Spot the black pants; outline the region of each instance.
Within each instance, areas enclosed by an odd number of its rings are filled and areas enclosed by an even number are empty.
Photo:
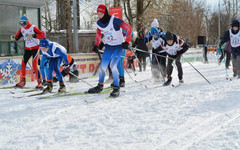
[[[128,56],[128,68],[132,68],[135,72],[134,60],[136,58],[133,56]]]
[[[21,72],[23,77],[25,78],[26,70],[26,66],[30,58],[32,57],[32,68],[34,72],[35,73],[37,78],[40,79],[41,77],[40,78],[40,73],[37,67],[38,63],[39,52],[38,49],[34,49],[32,50],[25,50],[24,53],[21,66]]]
[[[208,48],[205,46],[203,49],[203,53],[204,63],[208,63],[207,52],[208,54]]]
[[[182,56],[177,56],[175,59],[176,67],[177,65],[178,74],[178,78],[181,79],[182,79],[183,74],[182,65],[180,61],[181,57]],[[167,74],[169,78],[170,77],[172,73],[173,69],[173,64],[172,66],[173,61],[175,60],[170,58],[172,57],[168,58],[167,70]]]
[[[143,67],[144,72],[146,69],[146,57],[144,56],[140,56],[142,57],[138,57],[139,63],[139,70],[142,71],[142,67]],[[142,65],[143,65],[144,66],[142,66]]]

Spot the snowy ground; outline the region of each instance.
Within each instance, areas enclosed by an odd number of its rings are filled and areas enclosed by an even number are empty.
[[[240,84],[240,80],[236,79],[229,81],[225,79],[226,75],[224,65],[218,66],[217,61],[212,61],[208,64],[204,64],[200,62],[194,62],[193,65],[211,82],[211,86],[187,63],[183,63],[184,77],[185,82],[182,86],[176,87],[154,87],[161,84],[148,81],[140,82],[151,78],[150,67],[144,72],[137,72],[137,76],[131,75],[133,79],[141,83],[142,85],[132,81],[126,73],[126,87],[121,89],[121,94],[119,98],[108,100],[104,100],[109,94],[77,96],[42,100],[27,97],[23,98],[14,98],[12,97],[24,95],[21,88],[14,90],[17,94],[11,94],[9,90],[0,90],[0,150],[64,150],[106,150],[178,150],[182,149],[193,150],[221,150],[240,149]],[[75,88],[67,90],[72,92],[77,91],[85,91],[90,87],[82,82],[74,84],[67,83]],[[98,77],[84,80],[96,86]],[[178,83],[176,72],[174,68],[173,79],[174,84]],[[84,100],[92,101],[99,100],[95,103],[91,103],[87,104]],[[232,76],[232,71],[228,70],[229,76]],[[27,86],[34,86],[35,84],[28,83]],[[58,86],[54,86],[54,91],[57,91]]]

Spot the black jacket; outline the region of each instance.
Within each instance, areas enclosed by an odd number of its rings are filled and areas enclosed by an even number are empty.
[[[134,43],[132,47],[137,47],[135,48],[143,50],[147,52],[148,52],[147,43],[146,45],[147,41],[147,38],[143,37],[140,37],[140,33],[144,33],[140,31],[138,34],[138,37],[136,38]],[[137,57],[147,57],[148,55],[148,53],[143,52],[139,51],[136,51],[137,55]]]

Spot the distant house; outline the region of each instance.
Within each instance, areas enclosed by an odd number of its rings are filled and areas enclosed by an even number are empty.
[[[19,25],[19,21],[20,17],[24,14],[26,14],[29,19],[30,19],[31,23],[35,25],[40,29],[41,29],[41,18],[40,7],[44,5],[46,1],[42,0],[0,0],[0,50],[0,54],[1,56],[12,55],[16,55],[21,54],[21,52],[16,44],[12,39],[11,41],[11,36],[16,34],[18,30],[21,26]],[[24,47],[24,43],[25,42],[21,41],[17,43],[23,48]]]

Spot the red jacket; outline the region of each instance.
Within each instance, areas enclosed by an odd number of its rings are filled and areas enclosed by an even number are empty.
[[[35,26],[34,29],[35,35],[34,33],[33,38],[42,39],[44,38],[44,36],[42,32]],[[23,35],[21,31],[21,29],[24,27],[21,27],[18,31],[16,35],[15,34],[15,39],[18,40],[22,37],[23,37]],[[32,47],[25,47],[26,51],[27,50],[39,49],[39,46],[36,46]],[[25,28],[26,30],[30,28],[32,25],[29,21],[28,19],[27,24],[27,26]]]

